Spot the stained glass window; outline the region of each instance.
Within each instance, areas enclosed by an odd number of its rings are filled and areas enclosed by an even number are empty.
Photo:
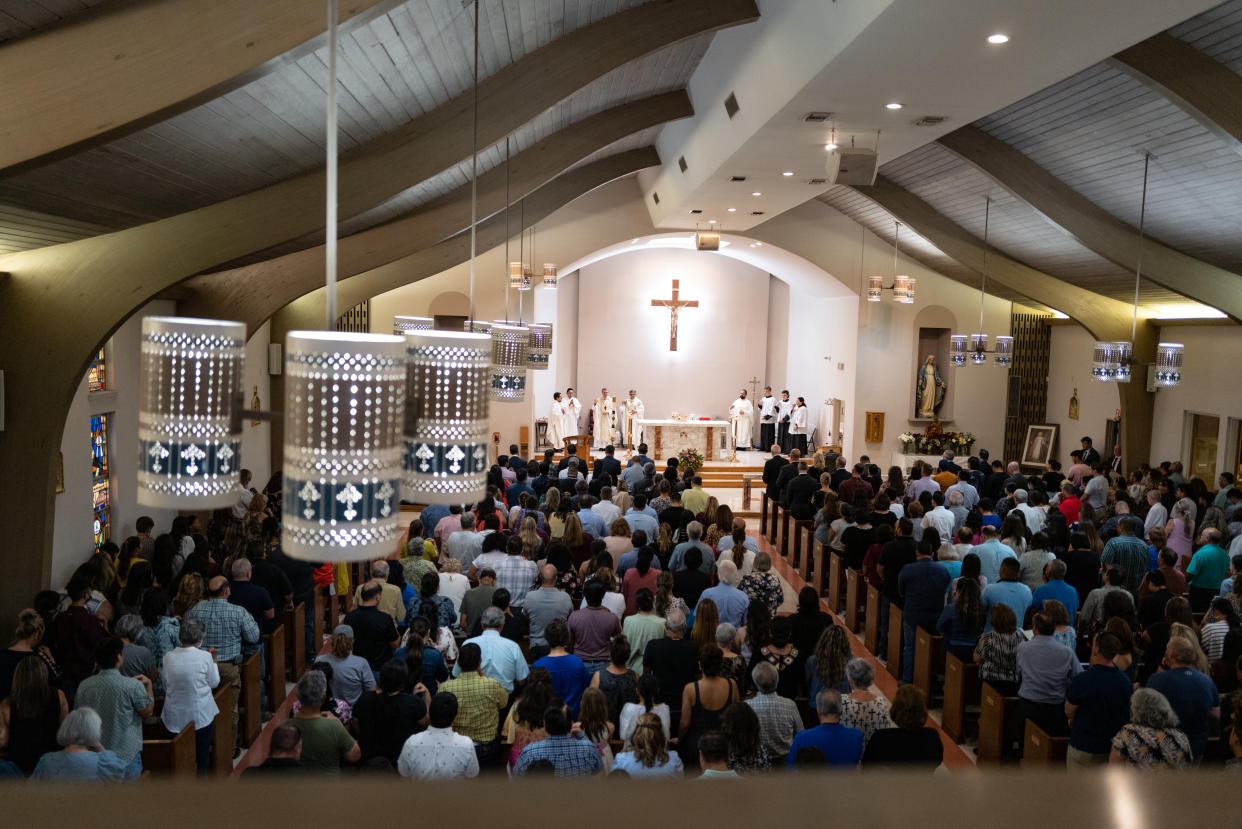
[[[102,347],[93,357],[87,370],[88,392],[98,392],[108,390],[105,352]]]
[[[109,461],[109,435],[110,415],[103,414],[90,417],[91,447],[91,468],[94,540],[96,547],[110,539],[110,484]]]

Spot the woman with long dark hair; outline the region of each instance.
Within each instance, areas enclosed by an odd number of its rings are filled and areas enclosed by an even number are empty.
[[[953,654],[966,663],[972,662],[974,652],[984,625],[980,583],[975,579],[963,577],[959,579],[952,603],[945,607],[937,623],[937,629],[945,639],[946,651]],[[979,557],[972,554],[977,563]]]

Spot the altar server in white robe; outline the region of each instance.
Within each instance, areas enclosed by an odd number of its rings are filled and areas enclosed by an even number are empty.
[[[738,398],[733,401],[729,409],[729,416],[734,447],[738,449],[749,449],[752,444],[754,409],[753,403],[747,398],[747,391],[742,388]]]
[[[790,399],[788,390],[782,390],[781,399],[777,405],[777,417],[778,427],[777,442],[780,446],[782,453],[788,454],[791,446],[789,431],[793,403]]]
[[[603,388],[593,404],[593,416],[594,444],[595,448],[601,449],[613,443],[613,435],[616,418],[616,406],[615,399],[608,394],[607,388]]]
[[[642,401],[636,396],[636,390],[631,389],[627,399],[622,402],[622,412],[623,442],[632,448],[637,447],[642,441],[642,426],[636,422],[643,419],[645,414],[645,407]]]
[[[579,422],[582,409],[582,403],[576,396],[575,391],[572,387],[567,389],[564,401],[566,408],[566,412],[564,430],[564,437],[570,437],[580,434]]]
[[[761,451],[769,451],[775,440],[775,436],[777,404],[776,398],[772,395],[770,386],[765,386],[764,394],[759,404],[760,426],[760,438],[759,447]]]
[[[550,444],[558,450],[563,449],[563,440],[565,436],[564,428],[566,419],[566,407],[562,399],[562,395],[559,391],[554,393],[554,401],[551,406],[547,418],[547,438]]]
[[[807,455],[808,411],[803,397],[798,397],[792,410],[790,418],[789,435],[791,442],[791,449],[798,449],[802,457]]]

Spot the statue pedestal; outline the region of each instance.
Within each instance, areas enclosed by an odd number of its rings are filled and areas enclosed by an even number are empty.
[[[926,426],[931,424],[936,419],[929,417],[914,417],[907,420],[911,425],[918,426]],[[940,424],[945,425],[955,422],[951,419],[940,419]]]

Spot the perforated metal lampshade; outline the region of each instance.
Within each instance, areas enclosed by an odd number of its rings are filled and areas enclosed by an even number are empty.
[[[970,361],[978,366],[987,363],[988,335],[976,333],[971,335],[970,342]]]
[[[548,370],[549,362],[552,351],[553,339],[553,324],[535,323],[529,325],[530,330],[528,356],[528,368],[532,370]]]
[[[895,300],[901,302],[905,302],[910,280],[908,276],[899,274],[894,277],[894,284],[893,291]]]
[[[396,315],[394,318],[394,335],[401,335],[411,331],[428,330],[434,328],[434,318],[430,317],[411,316],[403,315]]]
[[[491,326],[492,348],[492,372],[491,399],[499,402],[522,402],[525,398],[530,332],[528,326],[493,321]]]
[[[545,263],[543,275],[543,288],[556,289],[558,281],[558,270],[556,265],[551,263]]]
[[[1118,341],[1113,343],[1116,356],[1116,362],[1114,378],[1116,382],[1127,383],[1131,381],[1132,375],[1132,358],[1133,350],[1132,343],[1125,341]]]
[[[883,280],[882,276],[874,275],[869,277],[866,300],[870,302],[881,302],[883,286]]]
[[[1118,358],[1118,351],[1115,342],[1106,342],[1098,341],[1094,343],[1091,373],[1091,379],[1104,382],[1114,382],[1119,367]]]
[[[486,486],[492,343],[489,335],[465,332],[425,331],[406,334],[407,366],[407,391],[404,433],[404,494],[409,500],[423,504],[457,504],[478,502],[486,493]]]
[[[1163,342],[1158,344],[1155,368],[1155,381],[1159,386],[1168,387],[1178,386],[1182,377],[1184,348],[1183,343]]]
[[[241,424],[234,411],[242,382],[246,328],[241,322],[175,317],[144,317],[140,353],[140,393],[138,421],[139,460],[137,502],[147,507],[210,509],[232,506],[236,502],[241,460]]]
[[[967,339],[966,335],[951,335],[950,339],[949,360],[950,364],[956,367],[961,367],[965,365],[967,360]]]
[[[1014,337],[1006,335],[1000,335],[995,338],[995,350],[994,361],[997,366],[1004,367],[1008,367],[1012,365],[1014,357]]]
[[[509,262],[509,288],[516,290],[523,290],[524,274],[523,262]]]
[[[287,336],[285,368],[284,512],[281,544],[286,555],[312,561],[358,561],[386,555],[394,550],[402,534],[399,505],[404,447],[403,431],[407,382],[405,336],[327,331],[293,331]]]
[[[917,282],[917,278],[913,277],[909,277],[907,283],[905,295],[901,301],[907,304],[911,304],[915,301]]]

